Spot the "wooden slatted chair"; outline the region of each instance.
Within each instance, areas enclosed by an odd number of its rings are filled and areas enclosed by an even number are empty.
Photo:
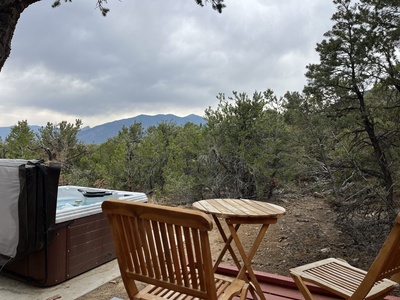
[[[126,290],[130,299],[204,299],[211,300],[222,299],[226,300],[239,295],[242,300],[246,299],[248,284],[242,280],[214,274],[208,232],[212,229],[213,223],[207,215],[201,212],[187,209],[176,208],[147,203],[132,202],[117,200],[108,200],[102,203],[102,210],[108,217],[111,229],[121,276]],[[139,291],[136,285],[135,280],[148,285]]]
[[[382,299],[392,291],[397,286],[400,281],[400,213],[397,216],[396,221],[391,231],[377,256],[367,272],[352,266],[343,260],[330,258],[291,269],[290,273],[305,299],[309,300],[313,299],[312,294],[304,282],[310,282],[345,299],[357,300],[366,299]]]

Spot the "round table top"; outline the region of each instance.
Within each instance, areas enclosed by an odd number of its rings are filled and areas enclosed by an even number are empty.
[[[216,215],[216,216],[224,218],[258,218],[262,217],[269,218],[277,218],[284,215],[287,211],[282,207],[271,203],[265,202],[246,199],[224,199],[211,199],[201,200],[193,203],[193,207],[201,211]]]

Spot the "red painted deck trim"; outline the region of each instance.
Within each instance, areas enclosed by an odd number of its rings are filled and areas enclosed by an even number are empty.
[[[268,273],[264,272],[254,271],[256,276],[265,295],[268,300],[302,300],[304,299],[298,289],[292,278],[275,274]],[[328,300],[343,299],[324,290],[319,287],[312,284],[307,284],[307,285],[315,298],[315,300]],[[227,265],[223,265],[218,268],[217,272],[224,275],[235,276],[238,272],[237,268]],[[383,299],[386,300],[400,300],[400,297],[388,296]],[[248,294],[248,298],[252,295]]]

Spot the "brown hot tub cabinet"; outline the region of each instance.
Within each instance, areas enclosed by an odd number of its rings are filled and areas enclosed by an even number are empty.
[[[6,267],[6,274],[34,285],[43,286],[50,286],[55,285],[76,276],[116,258],[112,241],[111,232],[106,217],[101,213],[58,224],[53,237],[47,248],[31,254],[21,259],[15,260]]]

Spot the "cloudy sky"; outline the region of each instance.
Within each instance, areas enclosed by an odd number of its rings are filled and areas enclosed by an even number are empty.
[[[48,122],[56,123],[81,119],[85,126],[93,126],[142,114],[150,115],[171,113],[180,116],[191,114],[204,115],[204,110],[210,106],[215,109],[218,103],[216,97],[220,92],[229,96],[235,91],[251,94],[255,91],[273,90],[277,96],[282,96],[287,91],[301,91],[306,81],[304,75],[306,65],[318,61],[315,45],[323,39],[323,34],[333,26],[330,20],[334,7],[331,0],[226,0],[227,8],[220,14],[213,10],[209,4],[202,8],[192,0],[109,0],[108,6],[111,10],[106,18],[95,8],[96,0],[64,2],[57,8],[51,8],[52,0],[43,0],[28,7],[21,17],[14,35],[11,54],[0,74],[0,126],[13,126],[20,120],[28,120],[29,125],[44,125]]]

